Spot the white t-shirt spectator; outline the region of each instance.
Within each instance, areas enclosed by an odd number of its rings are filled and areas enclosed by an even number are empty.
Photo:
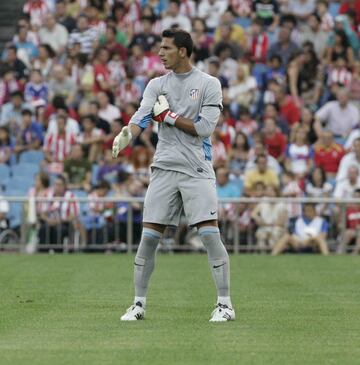
[[[207,0],[202,0],[199,5],[198,10],[198,16],[204,19],[208,28],[213,29],[215,29],[219,24],[220,18],[221,16],[225,11],[228,5],[228,1],[221,0],[213,1],[213,3],[209,3],[211,2]]]
[[[316,117],[323,121],[327,123],[327,128],[336,136],[347,136],[351,131],[353,129],[359,125],[359,112],[356,106],[350,102],[342,109],[338,101],[331,101],[327,103],[316,112]]]
[[[360,161],[357,160],[354,152],[349,152],[341,159],[336,178],[337,183],[338,181],[345,180],[347,177],[347,173],[350,166],[357,166],[360,172]]]
[[[188,32],[190,32],[192,27],[191,28],[191,23],[189,19],[183,15],[179,14],[175,17],[169,16],[165,16],[162,21],[162,29],[166,29],[170,28],[175,25],[178,25],[179,28],[183,29]]]
[[[70,118],[67,118],[66,125],[66,127],[65,128],[67,133],[74,134],[75,136],[79,135],[80,131],[79,123],[74,119]],[[56,118],[55,116],[50,119],[47,131],[47,133],[57,133],[57,125]]]
[[[119,108],[109,103],[105,109],[100,109],[98,115],[101,119],[105,120],[111,124],[114,120],[121,117],[121,114]]]
[[[335,188],[334,193],[334,197],[337,198],[352,198],[355,190],[360,188],[360,179],[359,177],[356,183],[357,184],[351,185],[348,179],[337,182]]]
[[[61,48],[65,48],[67,44],[68,38],[68,32],[66,28],[62,25],[57,23],[54,27],[54,29],[50,30],[45,27],[43,27],[38,31],[40,41],[41,43],[45,43],[50,45],[57,54]]]

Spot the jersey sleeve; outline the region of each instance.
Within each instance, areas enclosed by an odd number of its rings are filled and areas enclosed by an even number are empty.
[[[198,118],[195,121],[194,126],[198,136],[206,138],[211,136],[215,128],[219,118],[222,108],[222,94],[221,85],[219,80],[215,78],[211,78],[211,80],[208,84],[206,89],[204,98]]]
[[[160,84],[159,79],[154,79],[149,82],[144,91],[142,100],[139,108],[135,114],[131,117],[129,124],[134,124],[138,126],[144,130],[151,121],[152,117],[152,110],[155,103],[157,99],[160,94]]]

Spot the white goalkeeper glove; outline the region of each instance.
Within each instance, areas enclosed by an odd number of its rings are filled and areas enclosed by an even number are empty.
[[[164,95],[160,95],[154,105],[153,110],[153,115],[152,119],[160,123],[165,122],[171,125],[175,125],[176,120],[179,116],[179,115],[175,113],[170,111],[169,107],[169,103]]]
[[[132,138],[132,135],[128,126],[124,126],[121,131],[114,139],[112,147],[112,156],[115,160],[116,159],[120,151],[121,150],[125,148],[130,142]]]

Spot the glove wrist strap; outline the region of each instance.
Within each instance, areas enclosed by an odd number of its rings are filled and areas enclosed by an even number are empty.
[[[173,126],[174,126],[176,121],[179,116],[179,115],[173,112],[169,111],[166,115],[164,119],[164,123],[165,122]]]

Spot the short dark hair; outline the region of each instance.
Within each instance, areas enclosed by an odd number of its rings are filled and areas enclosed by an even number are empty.
[[[193,42],[190,33],[184,30],[180,29],[167,29],[162,32],[162,37],[167,38],[172,38],[175,46],[178,48],[185,48],[187,53],[187,56],[190,57],[192,53],[193,49]]]
[[[31,116],[33,115],[32,111],[30,109],[26,108],[22,110],[21,113],[22,116],[26,115]]]

